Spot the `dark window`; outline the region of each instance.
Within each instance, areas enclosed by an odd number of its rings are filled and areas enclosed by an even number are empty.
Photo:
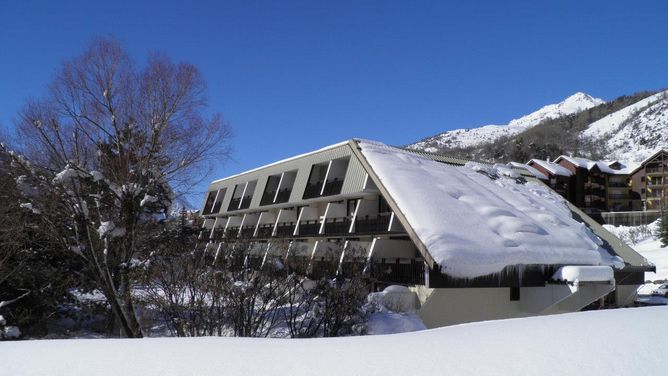
[[[214,205],[217,192],[215,191],[210,191],[208,194],[202,213],[203,215],[210,214]]]
[[[520,299],[520,287],[511,287],[510,290],[510,301],[519,301]]]
[[[379,203],[378,212],[380,213],[384,213],[391,212],[391,209],[386,200],[381,196],[379,196]]]
[[[311,169],[309,177],[303,196],[304,199],[314,198],[320,196],[321,191],[323,186],[329,163],[321,163],[319,164],[314,164]]]
[[[268,205],[273,203],[278,189],[281,178],[281,174],[269,176],[261,200],[260,205]]]
[[[645,182],[645,176],[642,176],[641,178],[641,182]]]

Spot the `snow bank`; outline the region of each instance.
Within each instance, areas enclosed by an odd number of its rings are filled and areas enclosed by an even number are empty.
[[[516,265],[541,264],[611,265],[613,261],[609,253],[600,246],[601,242],[584,224],[574,220],[563,198],[543,184],[508,177],[496,168],[457,167],[437,162],[400,149],[369,141],[360,141],[361,151],[412,226],[418,236],[436,262],[441,266],[441,271],[453,277],[470,278],[501,272],[506,266]]]
[[[312,339],[186,338],[132,339],[104,339],[20,341],[0,344],[3,374],[29,376],[46,375],[89,376],[126,375],[165,376],[188,375],[324,375],[383,375],[528,375],[545,374],[580,375],[586,370],[587,375],[665,375],[665,349],[668,345],[668,337],[662,329],[668,327],[668,307],[640,308],[594,311],[520,319],[482,322],[394,335]]]

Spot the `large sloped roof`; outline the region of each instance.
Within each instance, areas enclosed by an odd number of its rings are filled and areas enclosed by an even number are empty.
[[[441,271],[455,278],[471,278],[501,272],[506,266],[538,264],[610,265],[621,267],[623,263],[602,247],[603,242],[583,223],[576,221],[563,198],[543,184],[520,179],[508,168],[471,163],[461,166],[438,162],[425,156],[371,141],[358,140],[359,150],[374,175],[387,192],[433,260],[441,267]]]

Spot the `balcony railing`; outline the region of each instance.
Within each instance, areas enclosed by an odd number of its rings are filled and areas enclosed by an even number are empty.
[[[650,186],[656,186],[663,185],[663,181],[659,179],[654,180],[652,179],[648,179],[647,181],[647,185]]]
[[[325,235],[344,235],[349,233],[350,225],[350,219],[346,217],[347,218],[337,218],[327,219],[325,223],[324,229]]]
[[[295,227],[295,223],[289,222],[291,223],[280,223],[277,225],[276,232],[276,236],[279,237],[292,237],[294,232]]]
[[[260,225],[257,231],[257,238],[268,238],[272,236],[272,232],[274,226],[270,224],[265,224],[267,225]]]
[[[239,229],[238,227],[231,227],[225,231],[225,237],[229,239],[230,238],[236,237],[238,235]]]
[[[211,238],[213,240],[218,240],[222,239],[224,233],[224,229],[221,227],[219,227],[214,229]]]
[[[628,184],[624,182],[609,182],[608,185],[609,187],[614,188],[628,188]]]
[[[410,284],[423,285],[425,282],[425,270],[424,261],[413,259],[383,259],[379,260],[373,260],[371,271],[372,278],[379,282],[388,283]]]
[[[317,220],[307,220],[309,221],[304,221],[299,224],[299,230],[298,232],[299,236],[307,236],[318,235],[320,225]]]
[[[240,236],[242,238],[248,238],[252,237],[253,234],[255,229],[255,226],[245,226],[241,229]]]
[[[355,224],[354,230],[355,234],[373,234],[387,232],[389,227],[390,219],[390,213],[384,213],[378,215],[375,217],[368,217],[360,218],[356,219]]]
[[[665,169],[661,167],[646,167],[645,172],[648,173],[659,173],[668,172],[668,170]]]

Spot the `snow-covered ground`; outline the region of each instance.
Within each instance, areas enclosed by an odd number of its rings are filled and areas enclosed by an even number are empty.
[[[536,111],[530,114],[511,121],[506,125],[487,125],[470,129],[457,129],[445,132],[418,142],[409,146],[410,148],[432,152],[436,152],[444,148],[463,148],[478,145],[486,142],[490,142],[504,136],[512,136],[539,124],[543,121],[579,112],[604,103],[602,99],[594,98],[584,93],[579,92],[567,98],[560,103],[547,105]]]
[[[658,220],[650,225],[634,227],[635,226],[619,226],[603,225],[608,230],[624,241],[656,266],[656,273],[645,273],[645,280],[650,282],[640,287],[638,291],[638,302],[648,304],[668,304],[668,299],[661,297],[650,297],[651,292],[661,284],[668,280],[668,246],[664,247],[654,234],[656,234],[658,225]]]
[[[646,307],[614,310],[592,311],[568,314],[467,324],[417,332],[391,335],[314,339],[253,339],[218,337],[189,338],[55,340],[0,342],[0,374],[25,376],[152,375],[170,376],[177,375],[365,375],[527,375],[548,374],[571,375],[664,375],[666,369],[665,350],[668,346],[668,337],[663,329],[668,327],[668,307]]]

